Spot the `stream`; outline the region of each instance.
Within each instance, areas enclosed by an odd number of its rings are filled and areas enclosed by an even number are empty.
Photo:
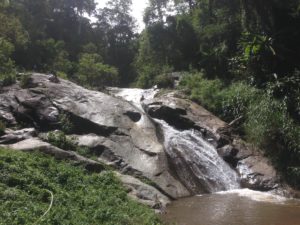
[[[243,189],[237,190],[224,192],[181,199],[173,202],[167,207],[166,212],[162,215],[162,219],[168,224],[183,225],[300,225],[300,201],[298,200],[287,199],[271,194]]]

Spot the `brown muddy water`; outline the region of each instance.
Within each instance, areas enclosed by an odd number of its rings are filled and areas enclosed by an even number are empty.
[[[218,194],[205,195],[182,199],[175,201],[167,207],[166,213],[162,215],[163,220],[168,224],[181,225],[300,225],[300,201],[296,200],[288,199],[270,194],[243,189],[217,193]]]

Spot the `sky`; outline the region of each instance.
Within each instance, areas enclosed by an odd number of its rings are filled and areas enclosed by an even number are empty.
[[[140,32],[144,27],[143,18],[143,12],[147,5],[148,0],[132,0],[133,5],[132,6],[132,14],[136,19],[138,23],[139,29]],[[101,8],[105,6],[106,2],[108,2],[108,0],[94,0],[96,1],[98,5],[97,7]]]

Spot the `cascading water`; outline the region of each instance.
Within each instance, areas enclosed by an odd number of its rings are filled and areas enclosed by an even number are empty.
[[[216,150],[213,146],[203,139],[201,132],[197,130],[191,130],[179,131],[170,126],[164,121],[155,119],[155,121],[160,124],[163,131],[165,150],[173,164],[177,174],[181,180],[189,190],[195,193],[204,193],[202,192],[210,193],[222,190],[229,190],[239,188],[238,177],[236,173],[218,154]],[[189,177],[185,176],[189,173]]]
[[[142,113],[142,119],[136,124],[145,123],[148,121],[154,121],[159,127],[158,133],[163,141],[165,151],[169,161],[170,170],[176,173],[178,179],[190,192],[195,194],[204,193],[215,193],[207,195],[197,195],[190,198],[184,198],[173,202],[167,207],[166,212],[162,217],[167,223],[171,223],[191,225],[221,225],[225,224],[238,225],[264,225],[268,224],[281,225],[291,225],[300,224],[299,209],[300,205],[299,201],[285,198],[269,193],[254,191],[247,189],[240,189],[239,179],[236,173],[218,154],[215,148],[204,138],[205,136],[197,129],[184,129],[180,130],[172,126],[165,121],[174,115],[168,114],[164,115],[164,119],[158,119],[149,116],[146,111],[153,116],[149,109],[145,110],[142,104],[145,104],[145,108],[151,106],[146,104],[148,99],[151,100],[157,92],[157,90],[151,89],[147,90],[137,89],[124,89],[112,88],[110,90],[111,94],[124,99],[136,107]]]
[[[167,124],[164,120],[154,119],[156,123],[160,126],[163,136],[165,150],[170,160],[171,169],[176,172],[177,175],[181,182],[193,193],[208,193],[227,190],[235,189],[239,188],[239,183],[237,174],[218,154],[215,148],[203,138],[201,132],[193,129],[180,131]],[[143,116],[147,116],[142,105],[143,100],[155,98],[154,97],[158,90],[152,89],[145,90],[141,89],[126,89],[110,88],[109,90],[111,94],[117,97],[120,97],[129,102],[142,112]]]

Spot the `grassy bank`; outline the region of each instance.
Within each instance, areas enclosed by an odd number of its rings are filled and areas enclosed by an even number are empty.
[[[152,211],[152,210],[129,199],[124,189],[119,181],[114,176],[111,172],[104,172],[100,174],[90,173],[80,167],[71,164],[70,162],[58,161],[48,156],[38,153],[26,153],[3,149],[0,149],[0,224],[6,225],[37,224],[70,224],[77,225],[96,224],[103,225],[134,224],[138,225],[149,224],[159,224],[159,220]]]

